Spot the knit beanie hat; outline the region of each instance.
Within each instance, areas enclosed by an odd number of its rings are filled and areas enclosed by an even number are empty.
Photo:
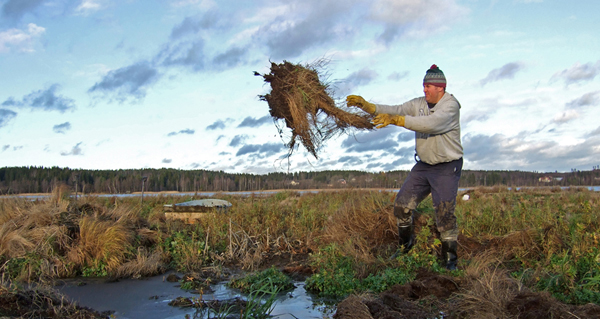
[[[430,69],[426,71],[426,74],[423,80],[423,85],[428,84],[436,86],[445,88],[446,86],[446,79],[443,73],[437,66],[438,65],[433,64],[430,68]]]

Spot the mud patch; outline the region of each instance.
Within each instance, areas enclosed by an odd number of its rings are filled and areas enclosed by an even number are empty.
[[[14,318],[41,318],[88,319],[109,319],[112,312],[99,312],[85,307],[81,307],[69,302],[57,293],[51,290],[45,289],[36,289],[18,290],[5,287],[0,287],[0,316]]]

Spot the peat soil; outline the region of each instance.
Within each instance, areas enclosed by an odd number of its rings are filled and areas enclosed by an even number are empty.
[[[479,311],[473,314],[467,309],[460,309],[460,294],[463,288],[461,281],[457,281],[457,278],[430,273],[425,270],[419,272],[415,281],[405,285],[397,285],[388,290],[373,296],[350,296],[337,305],[337,310],[333,317],[337,319],[393,319],[454,318],[511,318],[528,319],[551,318],[600,318],[600,306],[593,304],[578,306],[562,304],[546,293],[523,292],[516,295],[506,303],[505,309],[497,309],[486,314]],[[504,314],[499,317],[499,312]]]
[[[101,312],[85,307],[81,307],[58,295],[53,291],[46,289],[35,289],[15,290],[2,287],[0,290],[0,318],[56,318],[99,319],[110,319],[111,311]]]
[[[420,268],[414,281],[404,285],[395,285],[388,290],[375,295],[352,295],[337,304],[337,309],[333,319],[393,319],[452,318],[487,318],[491,319],[504,318],[532,319],[541,318],[566,319],[585,318],[600,318],[600,306],[592,303],[584,305],[570,305],[562,303],[546,292],[533,292],[524,287],[517,288],[513,280],[507,276],[497,281],[513,282],[513,289],[500,285],[483,294],[477,295],[474,285],[478,283],[478,278],[455,277],[437,274]],[[525,241],[528,233],[524,231],[515,233],[500,239],[496,238],[482,244],[461,234],[458,239],[459,247],[458,256],[472,256],[483,253],[508,251],[517,244]],[[496,288],[507,291],[492,291]]]

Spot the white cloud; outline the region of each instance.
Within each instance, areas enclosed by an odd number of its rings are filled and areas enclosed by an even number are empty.
[[[386,24],[386,29],[381,36],[381,40],[388,43],[398,36],[406,33],[415,36],[421,36],[446,29],[449,21],[458,21],[468,13],[468,9],[457,4],[455,0],[377,0],[372,3],[370,17],[374,20]]]
[[[0,32],[0,52],[9,52],[11,48],[21,52],[35,52],[35,45],[37,42],[36,40],[44,34],[46,30],[44,27],[41,27],[33,23],[29,23],[26,30],[17,29],[17,28],[10,29],[6,31]]]
[[[78,14],[86,16],[92,12],[97,11],[103,8],[103,1],[101,0],[82,0],[81,4],[75,9]]]
[[[599,104],[600,91],[593,91],[595,92],[590,92],[585,94],[579,98],[576,99],[566,104],[568,108],[569,107],[574,108],[586,106],[594,106]]]
[[[273,5],[269,6],[260,8],[258,12],[254,15],[245,19],[244,23],[264,23],[264,21],[271,21],[276,19],[279,17],[283,17],[289,14],[292,9],[287,5]]]
[[[176,7],[195,6],[201,9],[206,9],[214,7],[216,5],[215,1],[211,0],[172,0],[171,3],[172,6]]]
[[[580,82],[585,82],[593,80],[600,72],[600,60],[595,63],[595,64],[590,62],[585,64],[575,63],[571,68],[558,72],[553,75],[551,80],[563,79],[567,85]]]
[[[480,80],[482,86],[486,85],[487,83],[499,81],[505,79],[514,79],[516,73],[520,72],[524,68],[524,64],[520,62],[511,62],[499,68],[494,69],[488,73],[488,74],[484,79]]]
[[[84,155],[81,146],[83,143],[84,142],[79,142],[69,151],[61,151],[60,154],[62,156],[80,156]]]
[[[562,124],[570,121],[579,117],[579,113],[577,111],[573,110],[568,110],[558,114],[553,118],[553,122],[558,124]]]

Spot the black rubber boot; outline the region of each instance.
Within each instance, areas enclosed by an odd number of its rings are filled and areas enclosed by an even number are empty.
[[[408,253],[414,244],[414,240],[413,227],[412,225],[408,225],[404,226],[398,226],[399,236],[399,244],[398,249],[389,259],[395,259],[402,254]]]
[[[399,248],[402,248],[402,253],[408,253],[413,246],[414,245],[414,241],[413,226],[411,225],[408,225],[404,226],[398,226],[399,236]]]
[[[456,270],[457,268],[457,259],[458,261],[457,252],[457,241],[442,241],[442,260],[445,264],[446,269],[451,270]]]

